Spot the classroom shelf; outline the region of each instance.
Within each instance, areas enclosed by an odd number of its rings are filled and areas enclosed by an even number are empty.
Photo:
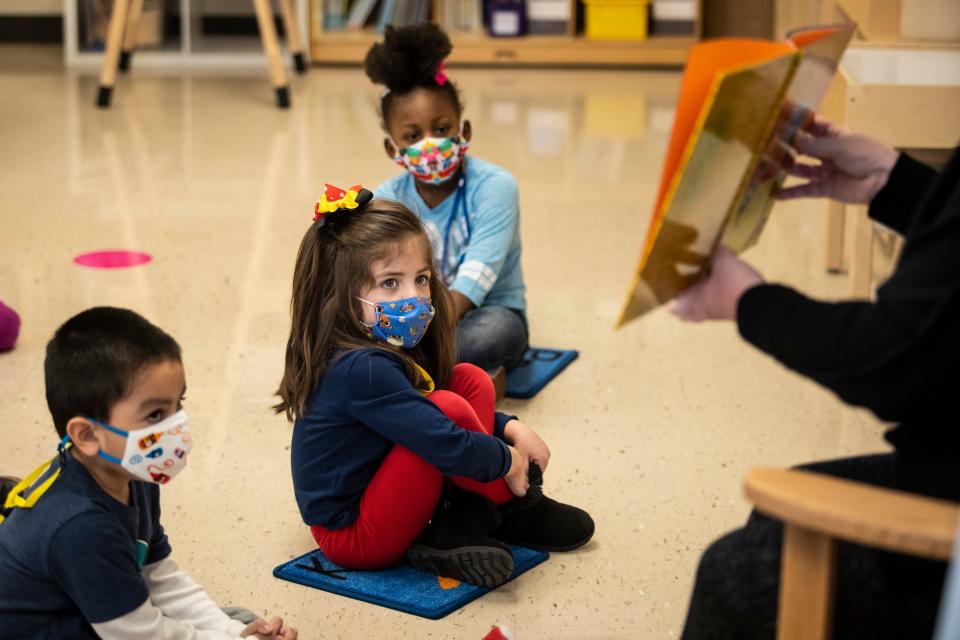
[[[179,37],[167,41],[158,48],[138,49],[134,56],[134,67],[139,68],[237,68],[241,69],[266,67],[267,63],[259,37],[223,37],[202,35],[200,25],[203,4],[203,0],[168,0],[167,8],[177,7],[180,26]],[[99,69],[104,52],[83,50],[79,41],[80,26],[79,21],[78,0],[64,0],[64,61],[66,66],[84,69]],[[294,0],[294,10],[304,36],[306,31],[309,0]],[[237,3],[252,12],[252,2]]]
[[[494,66],[529,65],[534,66],[657,66],[678,67],[684,64],[691,46],[699,41],[702,7],[700,1],[694,36],[651,35],[645,40],[627,41],[593,40],[580,35],[531,35],[512,38],[491,37],[483,33],[467,32],[450,32],[454,48],[449,60],[451,64]],[[311,59],[314,64],[361,64],[372,43],[383,37],[374,30],[324,32],[318,9],[313,2],[310,36]]]
[[[586,65],[653,65],[678,66],[684,64],[690,47],[698,40],[693,37],[665,37],[654,36],[642,41],[605,41],[569,36],[527,36],[516,38],[497,38],[471,34],[451,34],[455,49],[448,60],[453,64]],[[381,36],[374,32],[336,32],[322,34],[311,39],[311,58],[314,63],[361,63],[371,45]]]

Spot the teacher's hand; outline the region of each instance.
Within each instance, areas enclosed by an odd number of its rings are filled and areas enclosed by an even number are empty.
[[[819,160],[820,164],[793,162],[788,168],[789,174],[809,180],[803,184],[781,189],[777,195],[780,200],[807,197],[824,197],[852,204],[868,204],[886,183],[898,157],[898,152],[891,147],[864,135],[850,132],[818,117],[808,131],[797,131],[793,145],[800,154]]]
[[[706,320],[735,320],[738,301],[745,291],[764,282],[763,277],[749,265],[738,258],[734,252],[721,244],[715,252],[710,265],[709,273],[706,278],[686,290],[668,305],[670,312],[685,321],[699,322]]]

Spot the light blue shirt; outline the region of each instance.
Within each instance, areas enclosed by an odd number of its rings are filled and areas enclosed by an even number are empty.
[[[525,287],[521,264],[521,244],[519,228],[519,201],[516,181],[507,171],[491,163],[467,156],[465,175],[459,188],[432,210],[417,192],[413,176],[406,172],[387,181],[375,189],[375,197],[394,200],[402,203],[418,215],[425,227],[432,243],[435,259],[448,286],[471,300],[475,306],[498,305],[526,312]]]

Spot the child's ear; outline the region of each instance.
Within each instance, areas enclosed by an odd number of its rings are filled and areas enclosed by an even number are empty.
[[[96,429],[94,425],[84,418],[78,416],[71,418],[66,427],[66,432],[74,446],[78,451],[87,456],[94,456],[101,450],[102,446],[96,436]]]
[[[472,139],[472,126],[470,120],[464,120],[462,128],[462,137],[468,142]]]
[[[384,148],[387,155],[392,161],[395,158],[398,152],[395,145],[389,137],[385,137],[384,140]]]

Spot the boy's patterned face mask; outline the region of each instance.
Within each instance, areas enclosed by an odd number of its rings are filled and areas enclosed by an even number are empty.
[[[461,133],[454,137],[446,138],[426,137],[411,146],[404,147],[394,144],[397,149],[397,153],[394,157],[395,162],[406,169],[414,178],[423,183],[436,185],[444,183],[454,176],[469,146],[468,142]]]
[[[101,427],[126,438],[126,444],[122,459],[115,457],[101,450],[99,456],[122,467],[127,471],[145,481],[164,485],[182,471],[186,464],[186,457],[193,445],[186,412],[181,410],[158,423],[140,429],[125,431],[113,426],[88,417],[88,420]]]
[[[378,340],[394,346],[405,348],[413,348],[421,341],[435,313],[434,308],[429,299],[422,297],[413,297],[392,301],[385,301],[374,303],[358,297],[360,301],[374,307],[375,315],[374,323],[365,326],[368,330],[371,336]]]

